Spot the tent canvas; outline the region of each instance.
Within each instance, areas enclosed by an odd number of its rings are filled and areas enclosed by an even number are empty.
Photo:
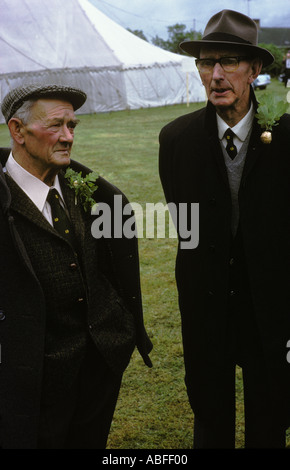
[[[88,94],[88,100],[78,112],[82,114],[161,106],[186,102],[197,102],[205,100],[205,94],[193,59],[165,51],[139,38],[107,17],[87,0],[6,0],[2,0],[0,20],[0,81],[1,99],[13,88],[26,82],[46,84],[50,83],[67,84],[81,88]],[[0,111],[0,123],[5,121]]]

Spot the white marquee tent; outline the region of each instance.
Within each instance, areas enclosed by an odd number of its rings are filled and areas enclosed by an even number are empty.
[[[168,105],[180,103],[205,101],[205,94],[193,59],[165,51],[137,37],[110,19],[93,6],[88,0],[1,0],[0,29],[0,90],[2,99],[9,90],[24,83],[61,83],[79,87],[87,93],[89,99],[78,112],[83,114]],[[5,121],[0,111],[0,123]]]

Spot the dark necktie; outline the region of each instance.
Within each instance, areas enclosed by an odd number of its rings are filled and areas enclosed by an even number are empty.
[[[226,148],[227,152],[231,159],[233,159],[236,157],[237,153],[237,149],[233,142],[233,139],[235,135],[231,129],[229,127],[223,136],[226,138],[227,144]]]
[[[75,238],[73,228],[70,220],[65,211],[65,210],[61,204],[60,199],[60,195],[56,189],[51,189],[48,194],[47,199],[51,207],[51,213],[54,227],[58,232],[61,235],[74,246],[76,245]]]

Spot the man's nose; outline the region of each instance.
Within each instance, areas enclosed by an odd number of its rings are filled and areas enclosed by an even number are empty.
[[[212,77],[215,80],[221,80],[219,79],[224,78],[224,71],[220,63],[217,62],[214,66],[213,68]]]
[[[61,129],[61,131],[60,135],[59,140],[63,142],[70,142],[72,143],[74,138],[74,134],[73,134],[72,130],[65,125],[63,125]]]

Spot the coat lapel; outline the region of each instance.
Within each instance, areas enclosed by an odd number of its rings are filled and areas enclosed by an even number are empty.
[[[85,212],[79,201],[76,204],[74,191],[69,187],[62,171],[59,174],[59,179],[66,205],[70,215],[71,221],[74,227],[75,233],[78,240],[83,262],[85,266],[85,271],[91,273],[96,269],[96,261],[97,251],[96,253],[97,244],[91,233],[91,227],[93,220],[90,212]]]
[[[59,174],[59,180],[61,187],[63,195],[70,217],[72,223],[74,227],[75,234],[80,242],[83,243],[86,235],[86,226],[84,218],[84,212],[79,203],[75,204],[75,194],[73,190],[69,187],[65,179],[63,170]]]
[[[11,193],[11,209],[25,217],[42,229],[49,231],[55,235],[56,232],[43,215],[31,200],[26,194],[9,175],[5,174],[6,181]]]
[[[255,119],[254,121],[253,128],[248,148],[245,164],[242,177],[242,181],[244,181],[252,170],[257,161],[259,156],[262,152],[263,148],[263,145],[260,139],[261,132],[262,132],[260,127]]]
[[[263,147],[260,137],[262,131],[257,121],[256,116],[254,119],[252,132],[247,152],[247,154],[242,177],[242,183],[246,179],[256,163],[260,154],[262,153]],[[257,111],[258,103],[252,87],[251,86],[250,93],[250,98],[253,103],[255,111]]]

